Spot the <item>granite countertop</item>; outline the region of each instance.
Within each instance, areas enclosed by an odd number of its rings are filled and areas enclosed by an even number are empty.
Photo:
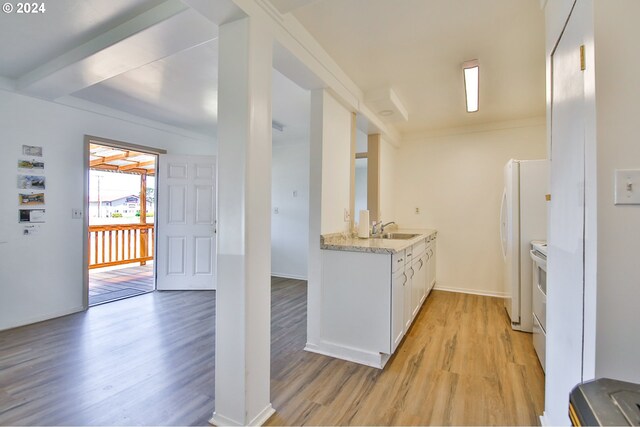
[[[436,235],[438,231],[430,229],[409,229],[401,228],[391,231],[394,233],[405,233],[418,234],[415,238],[403,240],[399,239],[390,239],[374,238],[362,239],[357,237],[347,236],[340,234],[334,234],[321,236],[321,249],[328,250],[335,250],[357,252],[362,252],[384,254],[393,254],[403,250],[424,239],[427,237]]]

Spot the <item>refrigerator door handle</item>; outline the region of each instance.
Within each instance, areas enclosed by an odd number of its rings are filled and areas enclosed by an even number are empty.
[[[507,253],[507,249],[505,245],[505,235],[506,229],[505,231],[506,226],[505,222],[505,212],[507,199],[506,187],[503,192],[500,213],[500,237],[502,250],[503,258],[506,259]]]

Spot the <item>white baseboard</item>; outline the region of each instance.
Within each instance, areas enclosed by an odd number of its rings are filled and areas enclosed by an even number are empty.
[[[275,410],[270,403],[265,408],[250,421],[247,423],[237,421],[214,412],[212,417],[209,421],[209,424],[216,426],[262,426],[275,412]]]
[[[302,276],[284,273],[273,272],[272,271],[271,276],[290,279],[301,280],[307,281],[309,279],[305,276]]]
[[[31,317],[12,325],[4,326],[0,327],[0,331],[11,329],[18,327],[24,326],[61,317],[80,312],[86,309],[82,306],[65,310],[49,313],[44,315]]]
[[[459,287],[449,286],[444,286],[438,283],[437,282],[434,288],[436,290],[451,292],[470,294],[484,296],[503,298],[507,298],[509,295],[504,292],[489,291],[483,290],[471,289]]]
[[[254,419],[249,422],[250,427],[251,426],[261,426],[275,413],[275,409],[273,408],[272,404],[268,404]]]
[[[548,422],[546,418],[545,412],[543,412],[543,413],[539,418],[541,426],[549,426],[550,424]]]
[[[339,345],[332,343],[323,342],[319,345],[307,343],[304,350],[307,351],[356,363],[380,369],[383,369],[389,359],[389,355],[381,353],[376,353]]]

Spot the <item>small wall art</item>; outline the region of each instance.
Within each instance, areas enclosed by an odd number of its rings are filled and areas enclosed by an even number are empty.
[[[27,194],[19,193],[19,205],[45,205],[45,193],[39,193]]]
[[[30,156],[42,157],[43,155],[43,149],[41,146],[37,146],[23,145],[22,148],[22,154],[26,156]]]
[[[43,170],[44,168],[44,163],[43,161],[31,160],[19,160],[18,163],[18,168],[23,169],[30,169]]]
[[[19,209],[19,223],[45,223],[45,209]]]
[[[23,175],[18,175],[18,181],[17,179],[19,189],[45,189],[45,176]]]

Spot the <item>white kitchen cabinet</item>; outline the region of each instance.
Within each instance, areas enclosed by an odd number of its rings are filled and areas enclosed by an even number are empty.
[[[412,286],[411,298],[412,312],[412,320],[416,316],[424,299],[427,278],[426,273],[426,266],[424,260],[424,241],[422,241],[421,245],[423,249],[421,250],[414,245],[414,255],[411,267],[412,275],[413,273],[411,286]]]
[[[404,268],[397,270],[392,279],[391,310],[391,325],[392,339],[391,352],[394,352],[404,336],[405,331],[404,312],[404,295],[407,282],[407,277],[404,271]]]
[[[426,260],[427,236],[400,250],[394,248],[392,252],[356,251],[322,248],[322,303],[318,312],[309,311],[310,320],[320,322],[321,337],[317,343],[307,343],[305,349],[311,351],[379,368],[383,367],[401,342],[422,305],[427,288],[428,272]]]
[[[427,294],[432,290],[435,285],[436,281],[436,242],[435,237],[429,243],[426,252],[427,257],[428,255],[427,268]]]

